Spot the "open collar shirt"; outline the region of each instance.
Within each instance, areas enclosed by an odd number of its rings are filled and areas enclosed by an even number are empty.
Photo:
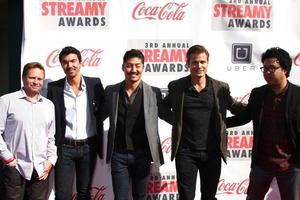
[[[93,129],[91,115],[88,103],[88,98],[87,87],[83,77],[81,77],[81,89],[77,96],[74,92],[66,79],[65,78],[64,94],[64,98],[66,113],[66,130],[65,137],[70,139],[79,140],[86,139],[90,137],[94,136],[95,131]]]
[[[49,161],[53,165],[55,165],[57,158],[57,149],[55,145],[55,140],[54,136],[55,132],[55,123],[54,106],[51,101],[39,95],[37,102],[31,102],[26,95],[25,91],[23,89],[0,97],[0,158],[4,160],[8,160],[14,157],[16,158],[17,162],[16,168],[25,179],[30,180],[34,169],[35,169],[40,177],[44,171],[45,161]]]

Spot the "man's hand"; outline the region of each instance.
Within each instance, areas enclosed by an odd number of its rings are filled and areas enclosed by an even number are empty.
[[[49,161],[45,161],[45,165],[43,174],[39,177],[39,180],[46,180],[50,172],[53,167],[53,166]]]

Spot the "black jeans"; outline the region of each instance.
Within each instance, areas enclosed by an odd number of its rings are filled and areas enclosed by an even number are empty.
[[[195,190],[198,170],[200,175],[201,195],[201,200],[216,200],[215,196],[220,176],[221,170],[221,156],[217,153],[209,153],[205,151],[199,151],[197,152],[187,149],[180,148],[176,156],[175,160],[177,176],[179,197],[180,200],[194,200],[195,194]]]
[[[251,169],[250,174],[250,181],[249,186],[247,192],[247,200],[263,200],[269,188],[272,180],[275,176],[276,178],[280,194],[282,200],[300,200],[300,169],[295,167],[296,166],[291,166],[287,171],[281,172],[270,172],[263,169],[258,166],[256,166]]]
[[[43,181],[38,180],[38,175],[35,170],[32,175],[31,180],[27,180],[22,177],[15,167],[13,167],[5,166],[3,170],[3,181],[4,185],[5,195],[4,199],[7,200],[24,200],[22,199],[31,200],[43,200],[47,199],[48,185],[48,178],[45,180],[41,180]],[[4,197],[1,194],[0,198]]]
[[[116,153],[114,152],[112,157],[111,166],[112,179],[114,195],[116,200],[129,200],[129,186],[131,181],[132,189],[132,194],[133,200],[146,200],[147,184],[149,176],[151,161],[150,155],[146,154],[142,152],[136,153]]]
[[[4,191],[3,182],[3,178],[4,164],[3,165],[2,161],[0,161],[0,194],[5,194]]]
[[[61,155],[59,155],[55,168],[55,200],[67,200],[71,199],[72,194],[73,190],[73,183],[74,175],[76,175],[77,200],[90,200],[91,196],[90,191],[91,183],[96,161],[96,147],[93,145],[86,144],[82,146],[77,146],[63,145]]]

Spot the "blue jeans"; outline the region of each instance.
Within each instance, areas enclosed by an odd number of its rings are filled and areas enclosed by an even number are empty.
[[[178,152],[175,159],[176,168],[178,185],[179,199],[182,200],[194,200],[195,194],[195,190],[198,170],[200,175],[201,195],[201,200],[216,200],[215,196],[220,176],[221,170],[221,156],[217,153],[209,153],[205,151],[193,151],[189,149],[179,148]]]
[[[77,196],[77,200],[90,200],[91,196],[90,191],[92,178],[95,166],[96,160],[96,148],[92,145],[87,144],[82,146],[75,146],[63,145],[61,155],[59,155],[55,168],[55,200],[70,200],[72,195],[73,189],[73,184],[74,174],[76,174],[76,182]]]
[[[276,173],[267,171],[257,166],[256,166],[251,169],[250,174],[250,181],[249,186],[247,192],[247,200],[263,200],[269,188],[273,178],[276,177],[277,182],[280,194],[282,200],[300,200],[300,169],[293,166],[290,167],[287,171],[283,172],[278,172]]]
[[[115,200],[129,200],[129,185],[131,180],[132,194],[133,200],[146,200],[147,184],[149,176],[151,161],[150,155],[148,155],[142,152],[134,153],[118,153],[114,152],[112,156],[111,167],[113,190],[115,196]]]

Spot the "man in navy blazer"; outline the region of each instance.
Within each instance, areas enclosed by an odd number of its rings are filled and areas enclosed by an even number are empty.
[[[106,158],[106,162],[111,164],[112,181],[115,200],[128,199],[129,187],[130,179],[132,184],[132,196],[134,200],[142,200],[146,199],[146,186],[152,160],[157,167],[163,164],[163,158],[158,131],[158,116],[166,120],[171,124],[171,111],[164,112],[161,102],[162,96],[159,88],[153,87],[142,81],[142,73],[144,69],[144,55],[138,50],[133,49],[126,52],[123,58],[123,62],[122,69],[125,76],[125,80],[117,84],[106,87],[105,94],[104,119],[109,116],[109,126]]]
[[[274,177],[277,179],[278,186],[282,200],[300,200],[300,87],[290,83],[287,79],[289,76],[292,64],[292,60],[288,52],[280,48],[276,47],[269,49],[262,54],[261,60],[263,64],[261,68],[265,80],[267,84],[252,90],[249,99],[248,104],[245,110],[237,115],[227,119],[227,127],[242,125],[247,123],[252,120],[253,124],[253,138],[252,158],[250,176],[250,181],[247,193],[247,200],[263,200],[267,192]]]
[[[56,132],[55,136],[58,149],[58,160],[55,169],[55,200],[66,200],[71,199],[73,188],[73,183],[74,173],[76,175],[77,200],[88,200],[91,198],[90,193],[90,186],[95,165],[97,152],[101,143],[99,135],[102,135],[102,121],[98,120],[101,103],[103,102],[104,90],[101,82],[99,78],[94,78],[83,76],[80,71],[82,65],[81,62],[82,58],[80,52],[76,48],[68,46],[62,49],[59,55],[59,59],[66,76],[65,78],[49,83],[47,97],[55,104]]]

